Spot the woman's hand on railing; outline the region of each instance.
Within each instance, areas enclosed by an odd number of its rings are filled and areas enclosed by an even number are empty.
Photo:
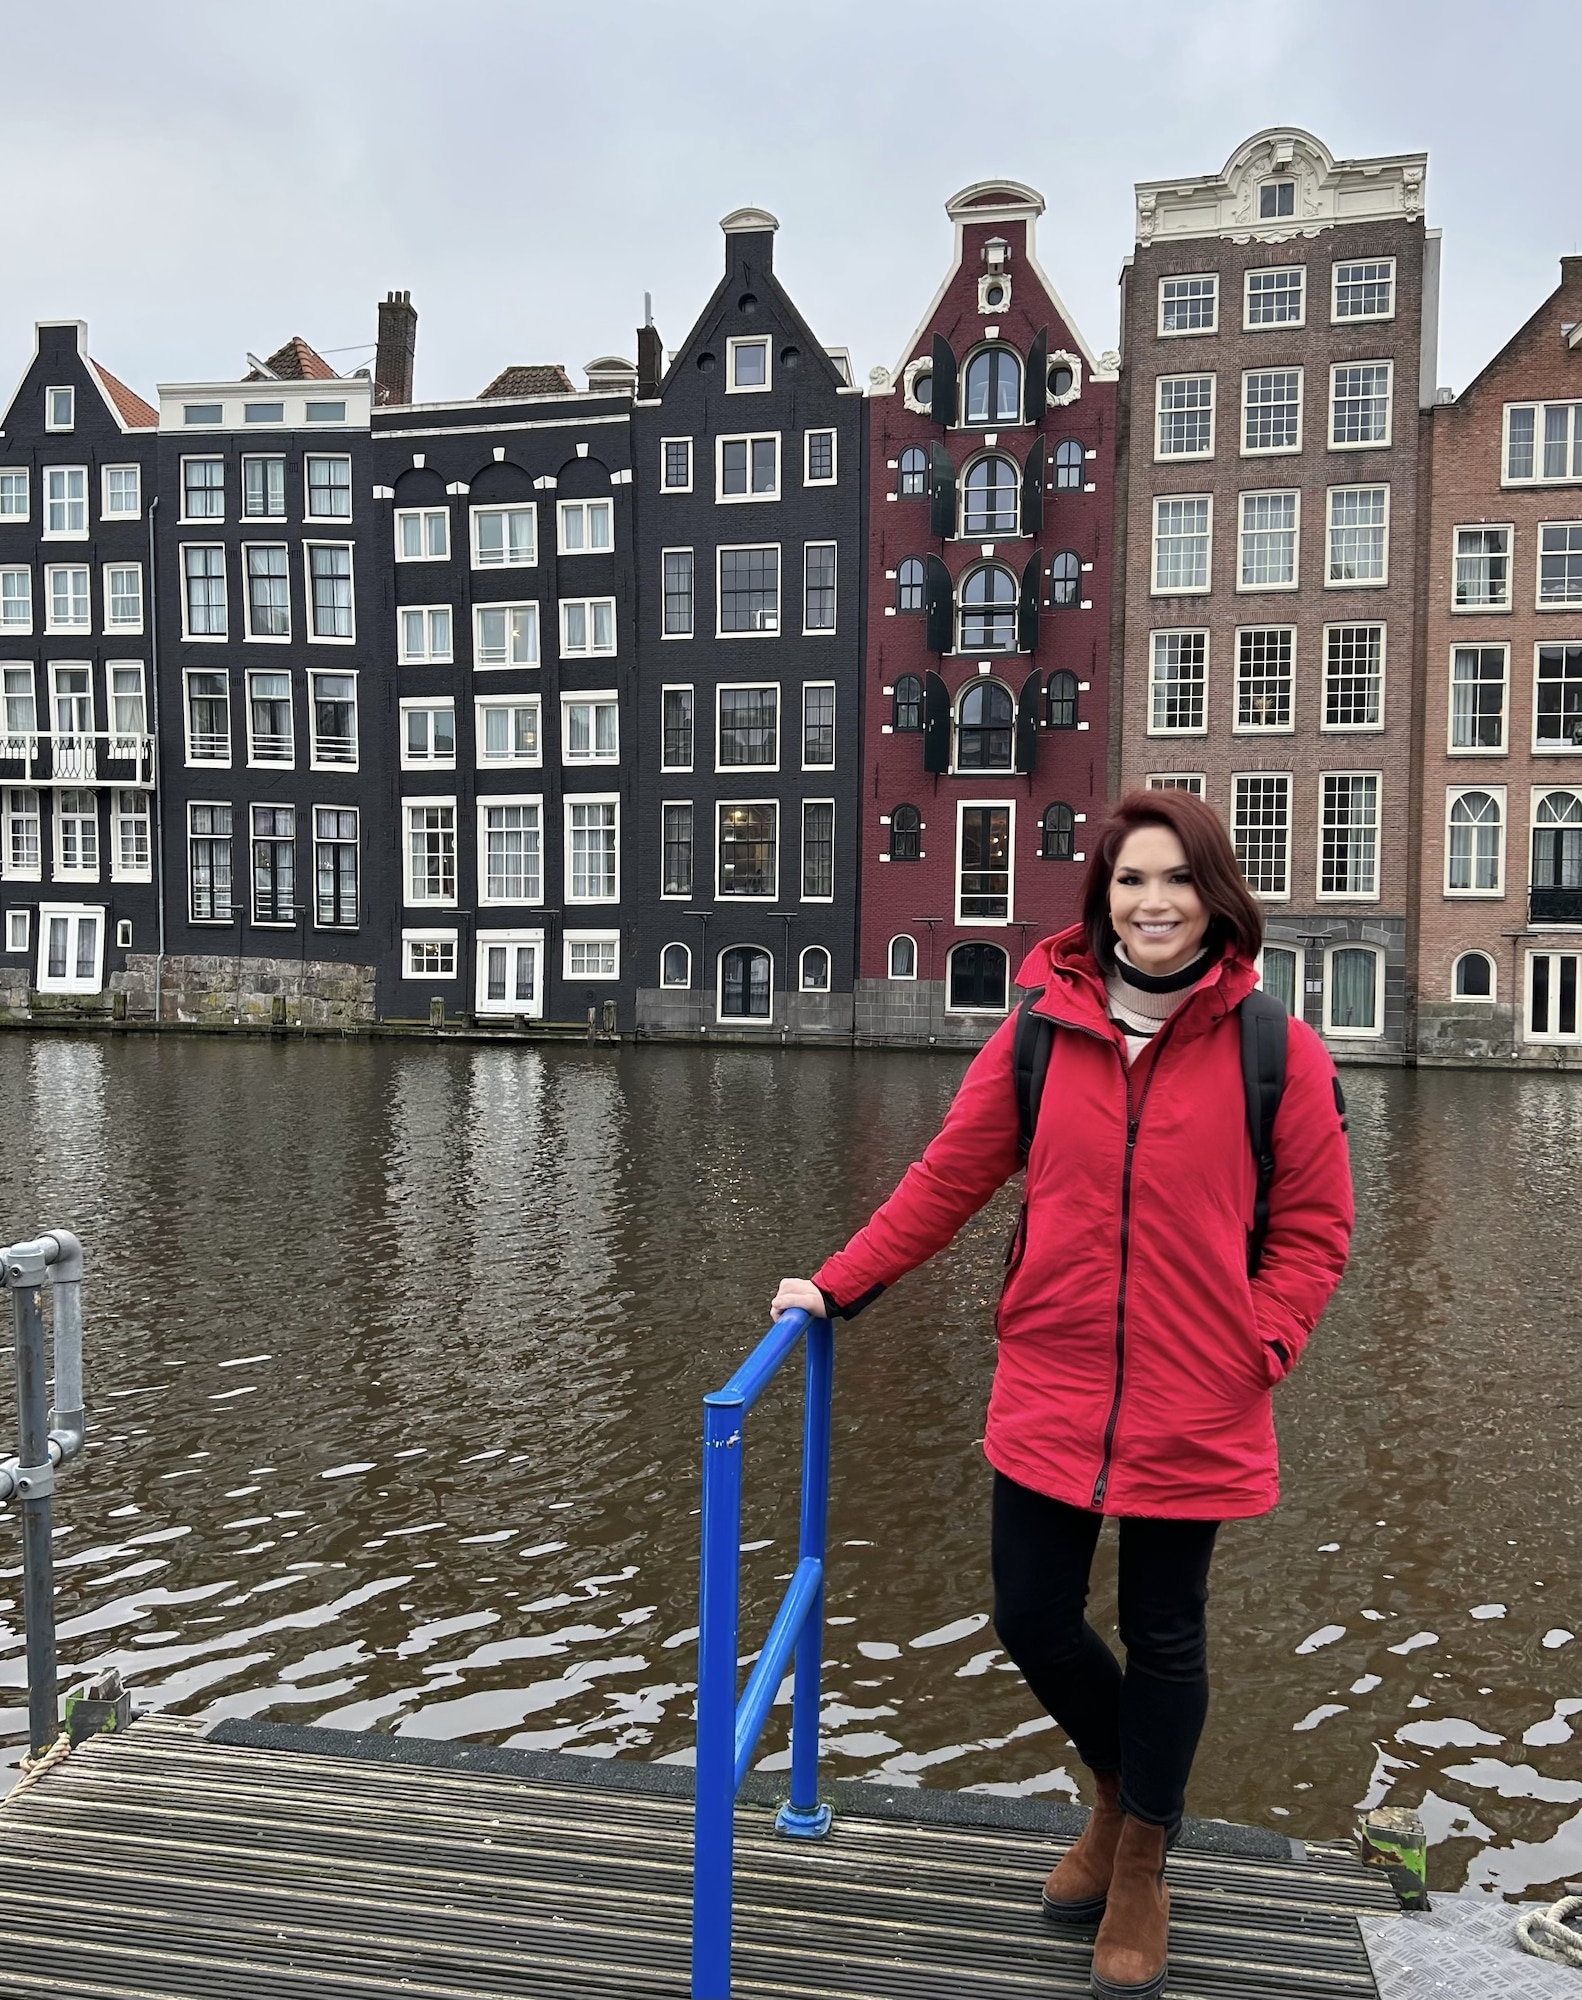
[[[819,1288],[808,1279],[786,1278],[781,1280],[771,1306],[771,1317],[775,1322],[785,1313],[794,1309],[802,1309],[818,1319],[827,1316],[824,1298]]]

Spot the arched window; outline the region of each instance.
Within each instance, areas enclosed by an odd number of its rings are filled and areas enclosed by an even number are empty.
[[[919,809],[909,803],[895,807],[890,816],[890,860],[895,861],[918,861],[921,857],[920,844],[921,822]]]
[[[1500,888],[1501,812],[1499,802],[1486,790],[1468,790],[1454,797],[1450,806],[1446,888],[1452,891],[1485,892],[1496,891]]]
[[[1016,641],[1017,581],[1010,569],[997,565],[986,565],[970,572],[961,591],[960,648],[965,652],[1014,649]]]
[[[1298,1014],[1298,954],[1295,948],[1266,944],[1261,955],[1261,983],[1265,991],[1280,1002],[1289,1014]]]
[[[1342,1035],[1375,1035],[1381,1032],[1380,1013],[1380,970],[1383,956],[1372,948],[1347,945],[1334,948],[1329,955],[1325,1000],[1325,1032]]]
[[[691,955],[689,947],[681,943],[673,943],[666,946],[662,952],[660,982],[662,987],[679,988],[690,988]]]
[[[1047,692],[1047,724],[1051,730],[1075,730],[1078,720],[1078,684],[1076,675],[1068,670],[1060,670],[1050,675]]]
[[[979,350],[967,363],[964,379],[963,420],[967,425],[1017,424],[1021,419],[1022,362],[1008,346],[995,345]]]
[[[888,956],[888,976],[893,979],[915,980],[917,973],[917,952],[914,938],[901,934],[890,941]]]
[[[959,700],[957,715],[957,769],[962,770],[1007,770],[1011,769],[1016,705],[1008,689],[994,680],[980,680],[968,686]]]
[[[1453,980],[1453,996],[1458,999],[1490,1001],[1495,997],[1495,969],[1493,960],[1484,952],[1472,951],[1461,954],[1455,962]]]
[[[923,725],[923,685],[920,677],[911,673],[899,677],[894,685],[893,696],[893,728],[896,733],[921,732]]]
[[[1078,440],[1066,439],[1058,443],[1054,455],[1056,491],[1080,491],[1083,486],[1084,448]]]
[[[770,1020],[772,1011],[772,963],[768,952],[755,947],[739,946],[725,950],[720,957],[719,1017],[723,1020]]]
[[[830,990],[831,965],[830,954],[824,947],[811,946],[804,949],[800,957],[799,983],[802,991],[824,993]]]
[[[922,612],[924,608],[924,566],[918,558],[907,558],[902,561],[897,570],[897,609],[901,612]]]
[[[927,456],[920,447],[910,446],[901,453],[898,464],[898,489],[900,497],[921,497],[926,493]]]
[[[978,459],[967,470],[963,484],[961,532],[966,537],[1017,534],[1019,525],[1019,474],[1013,462],[1004,456],[992,455]]]
[[[1052,608],[1075,608],[1079,605],[1081,566],[1079,557],[1072,551],[1064,551],[1055,555],[1051,565],[1050,603]]]
[[[1058,861],[1069,861],[1073,858],[1075,817],[1073,809],[1065,803],[1054,803],[1047,807],[1042,819],[1041,858]]]
[[[1006,952],[997,945],[975,942],[956,946],[950,954],[947,1004],[951,1010],[1005,1012],[1008,984],[1008,964]]]
[[[1570,791],[1551,791],[1538,800],[1533,831],[1532,883],[1535,888],[1582,888],[1582,798]]]

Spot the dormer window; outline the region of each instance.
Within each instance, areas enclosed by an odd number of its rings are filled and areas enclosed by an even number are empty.
[[[1295,216],[1295,182],[1287,179],[1264,182],[1259,189],[1259,220],[1270,220]]]
[[[977,352],[968,362],[965,372],[964,421],[969,425],[1015,424],[1020,423],[1022,371],[1020,359],[1008,346],[992,345]]]
[[[765,337],[731,339],[728,343],[728,387],[730,391],[764,391],[770,388],[769,340]]]

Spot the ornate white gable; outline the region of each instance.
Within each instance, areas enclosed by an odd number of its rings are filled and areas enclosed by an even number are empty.
[[[1320,140],[1299,128],[1271,128],[1249,138],[1232,154],[1221,174],[1141,183],[1136,186],[1136,230],[1139,243],[1208,236],[1276,242],[1338,224],[1394,218],[1422,219],[1426,194],[1426,153],[1337,162]],[[1260,214],[1260,190],[1270,182],[1292,182],[1295,192],[1291,214],[1269,217]]]

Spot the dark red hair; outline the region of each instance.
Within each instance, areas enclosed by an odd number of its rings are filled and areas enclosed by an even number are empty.
[[[1128,836],[1142,827],[1159,826],[1173,833],[1182,844],[1194,884],[1210,915],[1207,944],[1252,961],[1263,946],[1263,911],[1248,888],[1225,828],[1204,800],[1181,789],[1132,791],[1120,800],[1105,823],[1087,866],[1081,913],[1090,949],[1100,965],[1108,969],[1113,963],[1114,934],[1109,915],[1110,889],[1118,855]]]

